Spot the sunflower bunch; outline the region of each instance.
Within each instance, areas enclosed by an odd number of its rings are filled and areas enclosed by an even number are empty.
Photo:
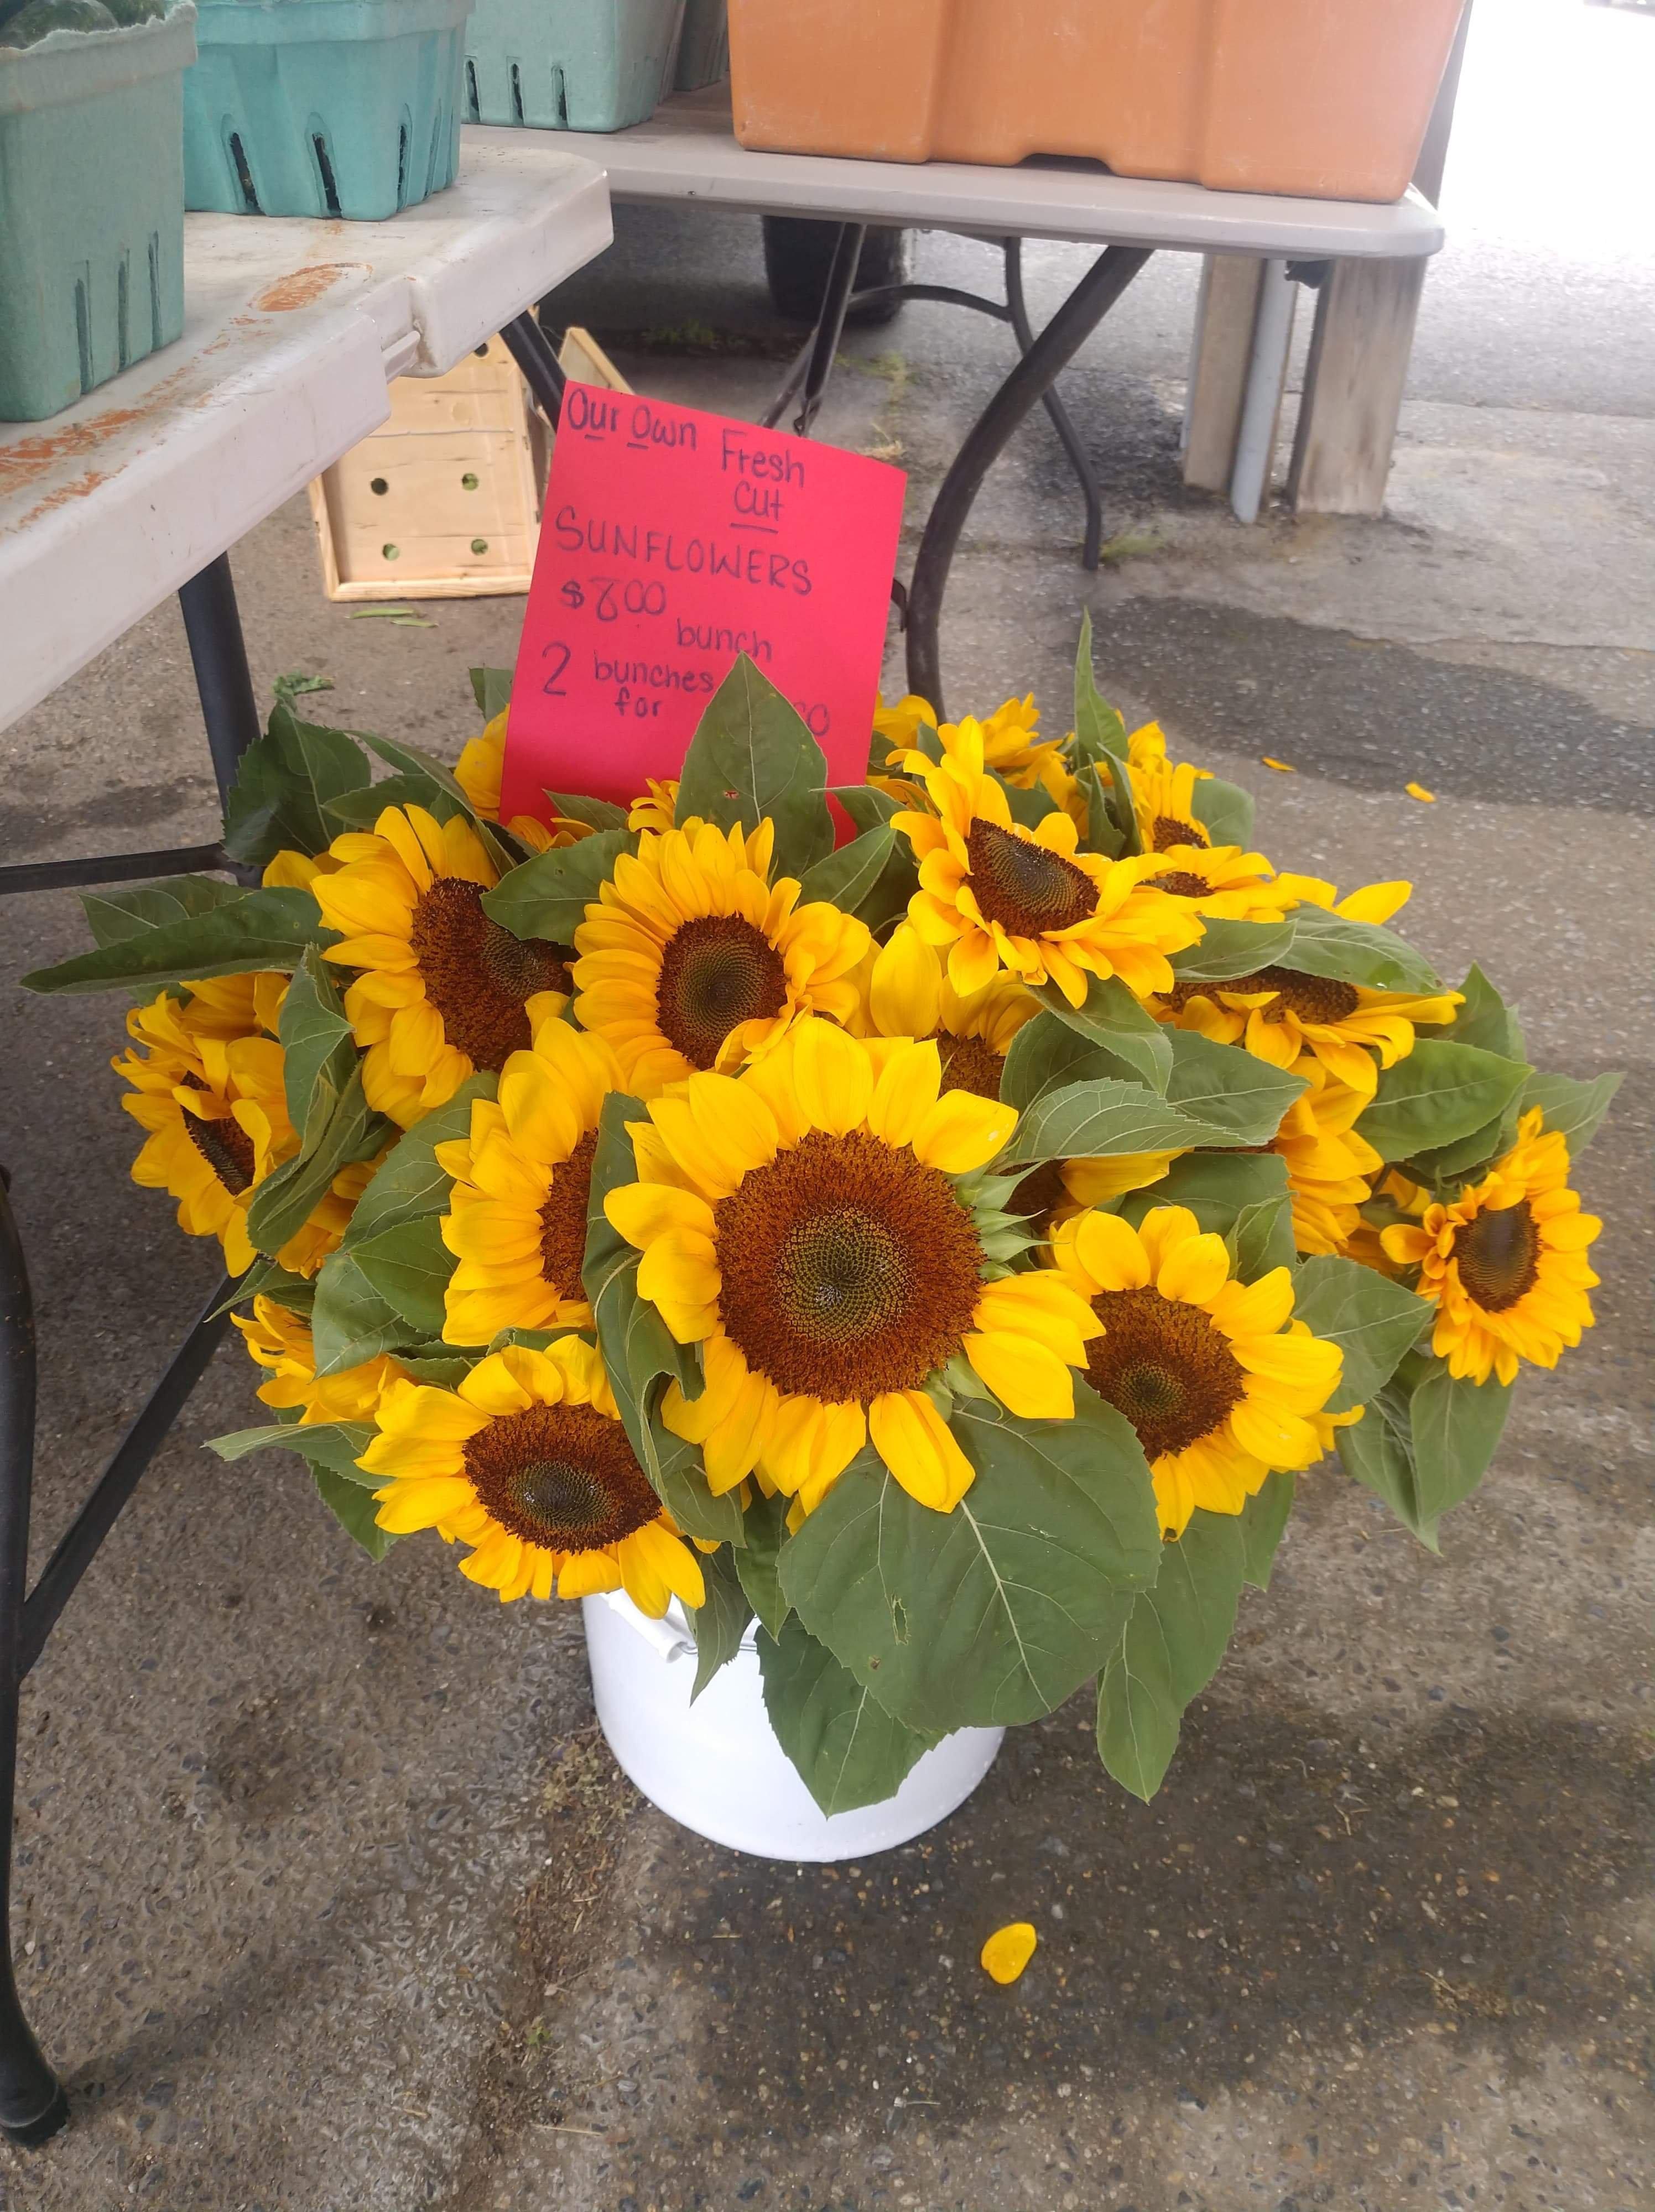
[[[1035,1720],[1096,1677],[1099,1755],[1129,1790],[1152,1795],[1175,1748],[1182,1712],[1220,1663],[1244,1586],[1265,1584],[1299,1475],[1333,1451],[1427,1544],[1491,1463],[1519,1364],[1550,1365],[1590,1323],[1594,1235],[1567,1177],[1615,1088],[1534,1072],[1514,1017],[1478,969],[1451,990],[1391,925],[1409,885],[1339,889],[1253,850],[1248,795],[1126,725],[1097,695],[1083,627],[1070,731],[1042,737],[1032,696],[951,725],[913,696],[876,714],[866,783],[829,789],[823,755],[796,712],[743,659],[713,699],[676,777],[621,805],[549,792],[545,817],[499,821],[507,678],[476,672],[484,727],[451,772],[408,745],[308,726],[280,704],[228,805],[226,848],[258,884],[191,879],[89,902],[99,948],[31,980],[39,988],[136,988],[127,1102],[149,1135],[135,1173],[177,1196],[185,1228],[222,1238],[271,1425],[218,1442],[227,1459],[276,1443],[301,1454],[330,1507],[369,1551],[434,1529],[501,1601],[621,1591],[651,1614],[677,1601],[694,1626],[699,1688],[753,1635],[776,1733],[827,1811],[886,1796],[928,1746],[958,1726]]]

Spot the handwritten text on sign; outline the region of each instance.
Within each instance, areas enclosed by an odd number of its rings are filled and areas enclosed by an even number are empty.
[[[796,706],[828,757],[830,784],[863,780],[880,669],[906,477],[887,465],[781,433],[655,400],[570,382],[564,397],[511,701],[501,811],[548,818],[547,788],[625,802],[645,791],[647,779],[675,777],[700,715],[738,654],[745,652]]]

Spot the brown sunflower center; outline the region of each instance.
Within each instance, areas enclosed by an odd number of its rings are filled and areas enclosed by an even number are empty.
[[[251,1188],[256,1174],[256,1153],[253,1140],[233,1117],[207,1120],[186,1111],[183,1116],[186,1133],[225,1188],[234,1195]]]
[[[939,1045],[945,1088],[965,1091],[997,1103],[1005,1058],[980,1037],[959,1036],[940,1030],[934,1033]]]
[[[1159,814],[1152,824],[1150,842],[1152,850],[1158,853],[1168,851],[1180,845],[1207,848],[1210,841],[1203,827],[1195,822]]]
[[[1099,1293],[1091,1304],[1106,1334],[1087,1345],[1090,1384],[1130,1421],[1152,1465],[1161,1454],[1178,1452],[1218,1427],[1244,1394],[1245,1376],[1226,1338],[1202,1310],[1145,1288]]]
[[[981,915],[1015,936],[1032,938],[1067,929],[1087,919],[1096,911],[1098,890],[1091,878],[1073,861],[1027,838],[1019,837],[978,817],[974,819],[966,842],[971,886]]]
[[[1044,1238],[1050,1228],[1053,1212],[1068,1201],[1068,1194],[1062,1176],[1061,1162],[1050,1159],[1033,1170],[1020,1181],[1003,1207],[1008,1214],[1026,1218],[1030,1231]]]
[[[499,1072],[512,1052],[528,1048],[532,1039],[525,1001],[541,991],[569,992],[569,951],[543,939],[518,939],[483,912],[481,887],[464,878],[438,878],[416,906],[410,939],[427,997],[441,1018],[446,1039],[480,1068]]]
[[[660,1507],[632,1451],[622,1425],[588,1405],[536,1406],[494,1420],[467,1441],[464,1451],[465,1470],[486,1511],[501,1527],[526,1541],[554,1550],[592,1550],[619,1541],[655,1519]]]
[[[1191,898],[1203,897],[1209,895],[1211,888],[1206,879],[1191,871],[1172,870],[1146,878],[1146,887],[1157,888],[1172,896]]]
[[[553,1169],[551,1184],[539,1212],[540,1247],[545,1280],[565,1297],[578,1297],[581,1291],[581,1277],[587,1239],[591,1175],[599,1134],[594,1128],[581,1138],[566,1161]]]
[[[981,1294],[982,1252],[972,1222],[943,1173],[862,1132],[837,1137],[817,1130],[756,1171],[715,1208],[723,1325],[747,1362],[782,1391],[831,1402],[867,1401],[883,1392],[916,1388],[960,1347]]]
[[[1462,1284],[1476,1303],[1486,1311],[1498,1313],[1516,1306],[1538,1279],[1540,1242],[1529,1200],[1524,1198],[1510,1207],[1482,1212],[1456,1232],[1452,1251]]]
[[[1306,975],[1272,964],[1244,976],[1218,982],[1198,981],[1179,981],[1170,994],[1159,994],[1159,1002],[1180,1012],[1195,996],[1214,997],[1219,991],[1255,994],[1268,991],[1275,994],[1258,1009],[1267,1021],[1280,1021],[1289,1010],[1305,1023],[1333,1027],[1355,1012],[1360,1001],[1356,988],[1340,980]]]
[[[763,933],[742,917],[703,916],[686,921],[674,933],[664,949],[657,988],[657,1018],[661,1032],[696,1069],[712,1069],[727,1036],[744,1022],[772,1018],[787,1004],[787,973],[780,953]]]

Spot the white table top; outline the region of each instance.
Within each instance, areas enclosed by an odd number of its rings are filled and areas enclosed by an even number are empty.
[[[610,243],[612,230],[602,171],[557,139],[524,131],[498,147],[463,140],[459,179],[452,188],[381,224],[195,214],[186,218],[184,336],[46,422],[0,426],[0,729],[16,719],[389,416],[388,380],[401,374],[439,375]]]
[[[699,200],[733,211],[804,215],[985,234],[1196,251],[1232,251],[1303,258],[1347,257],[1412,258],[1436,252],[1445,236],[1435,210],[1412,190],[1399,203],[1381,204],[1214,191],[1190,184],[1120,178],[1086,161],[1043,158],[1010,168],[947,163],[909,164],[752,151],[739,146],[732,128],[727,84],[669,98],[648,122],[613,134],[557,133],[557,143],[605,167],[615,200],[664,203]],[[466,126],[466,143],[496,148],[524,136],[519,130]]]

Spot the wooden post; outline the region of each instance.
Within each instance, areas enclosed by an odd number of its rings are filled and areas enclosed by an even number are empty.
[[[1221,253],[1208,257],[1202,290],[1202,309],[1196,342],[1186,411],[1186,439],[1183,468],[1183,482],[1192,487],[1226,495],[1230,489],[1252,345],[1255,318],[1263,264],[1260,258]]]

